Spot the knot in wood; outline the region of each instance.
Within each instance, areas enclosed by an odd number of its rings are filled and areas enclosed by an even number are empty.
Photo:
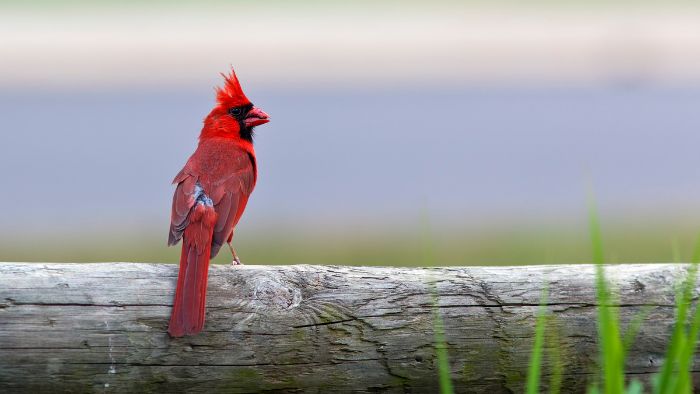
[[[302,297],[301,290],[293,283],[292,283],[285,277],[273,275],[258,275],[253,277],[251,285],[252,289],[252,303],[262,304],[261,306],[285,309],[289,309],[297,307],[301,303]]]

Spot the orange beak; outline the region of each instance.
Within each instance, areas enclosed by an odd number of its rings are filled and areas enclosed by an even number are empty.
[[[270,122],[269,115],[262,110],[254,106],[247,114],[245,119],[244,117],[244,122],[245,126],[249,128]]]

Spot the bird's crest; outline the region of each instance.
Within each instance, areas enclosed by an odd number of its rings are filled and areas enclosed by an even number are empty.
[[[216,87],[217,102],[222,106],[227,108],[250,104],[250,102],[243,92],[233,67],[229,75],[221,74],[225,82],[223,87]]]

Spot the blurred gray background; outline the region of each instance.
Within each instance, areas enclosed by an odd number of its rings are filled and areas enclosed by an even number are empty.
[[[0,201],[0,260],[58,261],[176,261],[179,249],[165,247],[174,177],[195,148],[201,122],[214,103],[213,87],[222,82],[219,74],[234,66],[249,98],[272,116],[272,122],[256,129],[260,179],[237,233],[236,245],[245,263],[423,264],[420,241],[427,236],[435,244],[437,264],[514,264],[589,261],[586,224],[588,192],[598,199],[611,261],[669,261],[674,242],[687,257],[700,221],[700,133],[700,7],[690,2],[533,3],[449,2],[231,2],[129,3],[125,2],[71,2],[3,3],[0,19],[0,165],[5,175]],[[223,251],[216,262],[231,261]]]

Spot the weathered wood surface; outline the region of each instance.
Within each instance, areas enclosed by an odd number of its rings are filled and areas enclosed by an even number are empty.
[[[548,349],[557,344],[564,367],[564,392],[582,392],[595,371],[596,343],[594,273],[593,266],[547,266],[411,269],[321,266],[213,266],[210,270],[206,331],[197,336],[171,340],[165,333],[178,269],[175,265],[123,263],[97,264],[46,264],[0,263],[0,392],[151,392],[260,392],[322,392],[343,391],[434,392],[438,388],[434,338],[434,311],[438,310],[444,321],[452,377],[457,392],[521,392],[533,340],[535,317],[542,287],[549,282],[549,310],[552,314],[547,333]],[[645,380],[660,367],[673,318],[673,285],[686,275],[687,265],[620,265],[605,268],[620,295],[622,320],[627,321],[647,305],[652,309],[629,356],[628,373]],[[556,352],[546,352],[544,382]],[[435,280],[438,293],[436,310],[429,283]]]

